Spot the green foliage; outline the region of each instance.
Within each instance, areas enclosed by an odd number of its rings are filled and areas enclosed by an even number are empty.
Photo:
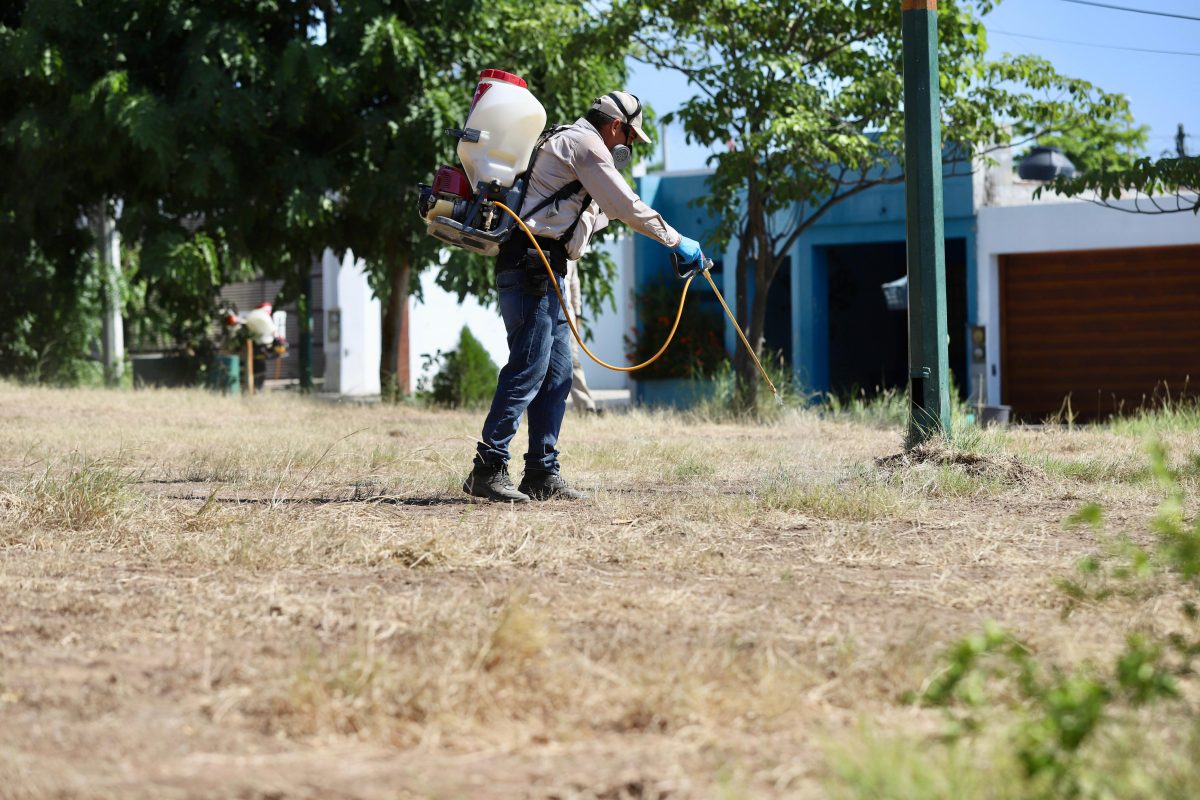
[[[1200,156],[1161,159],[1139,158],[1130,165],[1112,167],[1070,178],[1060,178],[1048,186],[1053,192],[1070,197],[1094,194],[1099,202],[1109,204],[1129,197],[1138,201],[1134,210],[1144,213],[1167,213],[1187,211],[1200,215]],[[1166,196],[1167,200],[1155,201],[1147,198]],[[1035,196],[1040,196],[1043,189],[1039,189]]]
[[[575,120],[597,94],[621,85],[625,62],[603,16],[564,0],[443,0],[433,3],[368,0],[362,2],[222,3],[115,0],[103,3],[21,0],[0,14],[0,156],[7,168],[0,190],[0,239],[36,248],[57,274],[76,273],[91,238],[78,221],[102,213],[117,217],[121,237],[138,255],[129,282],[140,321],[133,334],[144,338],[158,325],[193,347],[212,316],[213,289],[252,270],[284,282],[279,302],[295,299],[305,289],[312,258],[327,246],[351,249],[368,264],[375,290],[384,301],[415,286],[421,270],[438,263],[440,249],[412,207],[417,182],[427,180],[441,162],[454,163],[453,143],[441,130],[461,124],[480,68],[500,66],[523,73],[554,120]],[[491,286],[490,260],[452,252],[441,282],[456,291],[487,296]],[[583,285],[596,303],[610,285],[611,265],[600,261]]]
[[[454,408],[482,406],[490,401],[496,389],[498,368],[480,342],[473,336],[468,328],[463,326],[457,348],[443,354],[439,353],[431,360],[442,365],[432,380],[430,398],[435,404]]]
[[[76,384],[96,375],[98,366],[87,357],[90,344],[99,334],[99,291],[88,260],[54,262],[26,242],[18,242],[14,248],[6,251],[4,258],[9,269],[5,270],[4,290],[0,294],[0,374],[57,384]]]
[[[700,293],[692,292],[687,295],[674,337],[670,345],[657,361],[637,373],[638,379],[683,378],[706,378],[714,376],[728,360],[724,347],[724,319],[721,310],[704,303]],[[669,284],[644,287],[636,296],[638,327],[625,340],[628,358],[631,364],[639,364],[653,357],[667,341],[680,309],[681,299],[678,288]]]
[[[1111,797],[1112,776],[1098,771],[1096,752],[1104,746],[1104,735],[1109,729],[1122,730],[1122,724],[1137,708],[1181,697],[1183,682],[1193,679],[1195,661],[1200,652],[1200,614],[1196,611],[1200,592],[1200,520],[1185,521],[1185,489],[1178,472],[1170,466],[1161,443],[1150,446],[1150,469],[1165,496],[1151,524],[1156,540],[1147,548],[1125,539],[1114,540],[1107,557],[1092,556],[1079,563],[1079,578],[1060,582],[1070,609],[1080,603],[1102,603],[1117,595],[1143,597],[1165,593],[1181,596],[1181,621],[1164,633],[1158,628],[1130,632],[1123,648],[1109,665],[1087,664],[1069,669],[1044,661],[1026,644],[994,625],[959,641],[944,655],[941,670],[913,700],[947,709],[951,723],[948,734],[954,738],[981,731],[1001,708],[1020,712],[1009,741],[1024,782],[1019,796],[1034,798]],[[1082,507],[1067,523],[1104,529],[1103,511],[1094,504]],[[1195,726],[1194,710],[1182,710]]]
[[[1147,145],[1149,126],[1135,125],[1133,116],[1127,109],[1111,118],[1099,118],[1079,120],[1074,128],[1059,133],[1039,135],[1028,122],[1016,126],[1017,138],[1035,137],[1037,145],[1058,148],[1068,157],[1079,173],[1097,173],[1128,169],[1136,162],[1136,153],[1141,152]]]

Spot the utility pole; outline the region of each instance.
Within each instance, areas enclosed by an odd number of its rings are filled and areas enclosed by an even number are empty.
[[[112,386],[119,385],[124,372],[124,356],[123,323],[119,281],[120,261],[119,239],[113,221],[109,218],[107,201],[97,204],[93,225],[96,241],[97,268],[99,272],[102,313],[102,348],[103,370],[106,385]]]
[[[909,446],[914,446],[939,433],[949,434],[950,426],[941,141],[937,17],[937,0],[901,0],[904,73],[906,222],[908,290],[910,393]]]

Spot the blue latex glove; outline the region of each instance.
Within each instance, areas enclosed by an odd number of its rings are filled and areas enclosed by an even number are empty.
[[[673,248],[673,252],[679,255],[684,264],[690,264],[694,262],[698,262],[703,256],[701,248],[697,241],[682,235],[679,243]]]

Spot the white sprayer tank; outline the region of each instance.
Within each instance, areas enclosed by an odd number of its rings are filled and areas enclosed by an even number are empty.
[[[468,142],[465,138],[458,144],[457,153],[474,192],[481,181],[489,184],[494,180],[503,188],[511,187],[517,176],[526,169],[534,146],[545,127],[546,110],[527,88],[526,82],[518,76],[499,70],[487,69],[480,72],[480,79],[464,128],[479,130],[479,142]]]

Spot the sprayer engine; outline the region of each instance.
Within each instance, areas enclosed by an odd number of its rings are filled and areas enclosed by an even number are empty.
[[[431,222],[437,217],[445,217],[460,222],[464,221],[473,196],[465,174],[460,168],[448,165],[442,165],[435,174],[432,185],[421,185],[418,206],[419,213],[427,222]]]

